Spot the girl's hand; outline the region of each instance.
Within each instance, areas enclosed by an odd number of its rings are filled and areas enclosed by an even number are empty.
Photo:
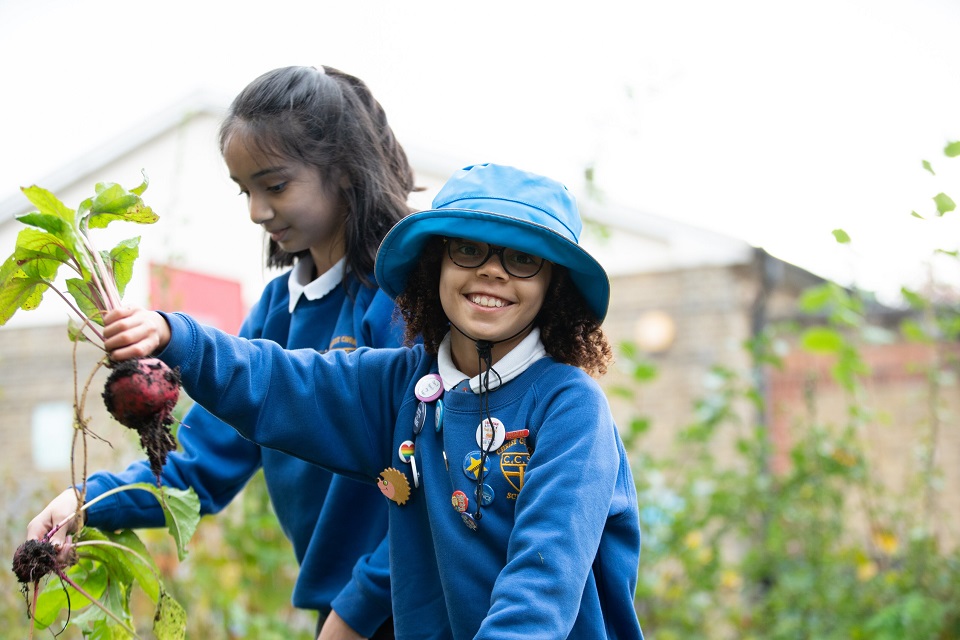
[[[73,488],[69,488],[55,498],[35,517],[31,520],[27,527],[27,539],[41,540],[57,525],[76,513],[78,505],[77,496]],[[74,519],[50,537],[49,541],[60,550],[60,554],[67,553],[71,545],[71,539],[68,534],[75,532],[81,523]],[[82,513],[79,518],[84,518]]]
[[[121,308],[107,312],[104,316],[104,347],[112,360],[117,361],[148,357],[167,346],[170,339],[170,329],[164,318],[158,313],[140,308]]]
[[[326,619],[318,636],[317,640],[367,640],[351,628],[336,612],[332,610]]]

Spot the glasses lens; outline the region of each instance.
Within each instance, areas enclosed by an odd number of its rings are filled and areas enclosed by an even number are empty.
[[[450,258],[457,265],[464,268],[475,268],[480,266],[488,260],[492,253],[498,254],[504,269],[512,276],[520,278],[527,278],[535,276],[540,270],[544,261],[542,258],[517,250],[505,248],[492,248],[487,243],[461,239],[450,239],[447,246]]]
[[[531,277],[539,272],[543,259],[530,254],[510,249],[504,249],[501,256],[504,267],[508,273],[516,277],[523,278]]]
[[[489,253],[489,246],[485,243],[471,241],[460,239],[451,239],[448,244],[448,251],[451,259],[456,265],[466,268],[472,268],[480,266],[486,259]]]

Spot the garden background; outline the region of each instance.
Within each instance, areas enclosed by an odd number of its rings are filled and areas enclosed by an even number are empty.
[[[37,15],[14,3],[0,3],[2,47],[18,46],[0,67],[5,83],[22,99],[5,104],[0,238],[9,252],[18,214],[30,209],[17,188],[35,182],[72,198],[100,179],[132,185],[145,167],[153,183],[145,195],[162,216],[156,227],[142,229],[144,251],[130,297],[182,307],[198,281],[216,286],[218,322],[234,322],[268,277],[257,262],[260,241],[216,156],[214,130],[227,98],[258,73],[278,64],[334,64],[369,80],[401,135],[428,195],[457,167],[481,159],[506,161],[563,178],[577,194],[590,225],[587,241],[611,272],[615,302],[605,328],[617,344],[617,366],[604,382],[632,456],[645,534],[636,607],[648,638],[959,638],[960,395],[957,388],[958,229],[953,201],[958,191],[955,55],[956,7],[943,3],[815,3],[802,8],[743,2],[722,9],[678,2],[679,16],[639,2],[628,16],[620,5],[599,5],[583,16],[574,5],[535,3],[504,23],[508,5],[491,4],[468,41],[480,51],[492,33],[515,43],[539,24],[559,28],[541,50],[508,46],[496,55],[414,57],[392,38],[430,43],[427,17],[452,25],[457,18],[432,5],[415,27],[394,28],[397,9],[377,2],[356,11],[333,7],[313,17],[368,27],[313,42],[308,49],[273,50],[230,70],[201,55],[193,65],[153,54],[159,35],[221,33],[220,20],[253,25],[244,2],[191,8],[177,3],[148,20],[116,3],[36,2]],[[287,604],[295,566],[258,479],[221,517],[203,520],[182,563],[166,531],[140,532],[172,594],[188,609],[189,638],[310,638],[314,621]],[[61,314],[45,315],[49,303],[0,330],[0,397],[5,445],[0,482],[5,529],[0,549],[9,559],[29,519],[70,480],[49,458],[64,454],[62,433],[37,428],[58,421],[56,409],[73,396],[72,355]],[[92,468],[118,468],[138,452],[93,405],[94,424],[113,444],[91,443]],[[27,636],[26,606],[10,573],[1,578],[0,619],[14,637]],[[199,93],[168,83],[165,66],[185,77],[204,72],[221,91]],[[491,93],[458,112],[455,86],[479,77]],[[120,42],[146,49],[136,73],[114,54]],[[64,55],[72,32],[99,36],[74,56]],[[135,590],[133,607],[147,630],[152,608]],[[621,35],[602,45],[574,36],[595,32]],[[319,9],[281,1],[276,9],[311,14]],[[572,94],[593,96],[586,107],[569,110]],[[43,52],[28,45],[40,32],[48,35]],[[80,352],[81,371],[91,367],[96,354]],[[427,126],[408,114],[415,101]],[[181,275],[194,285],[171,290]]]

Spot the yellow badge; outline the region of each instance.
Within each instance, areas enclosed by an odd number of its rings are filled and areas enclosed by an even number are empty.
[[[410,495],[410,486],[405,474],[394,468],[387,468],[381,474],[379,478],[378,486],[381,492],[389,499],[395,502],[399,505],[405,504]]]

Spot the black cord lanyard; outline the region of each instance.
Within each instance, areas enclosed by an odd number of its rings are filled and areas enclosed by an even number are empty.
[[[485,340],[477,340],[476,345],[478,356],[478,365],[481,371],[480,390],[481,431],[480,446],[481,456],[477,476],[477,484],[475,492],[475,505],[476,509],[473,515],[475,521],[479,522],[482,516],[481,509],[483,490],[484,469],[490,452],[496,440],[496,427],[489,410],[489,380],[492,367],[492,351],[493,343]],[[491,430],[489,441],[485,443],[483,425],[485,421]],[[499,374],[494,372],[499,379]]]

